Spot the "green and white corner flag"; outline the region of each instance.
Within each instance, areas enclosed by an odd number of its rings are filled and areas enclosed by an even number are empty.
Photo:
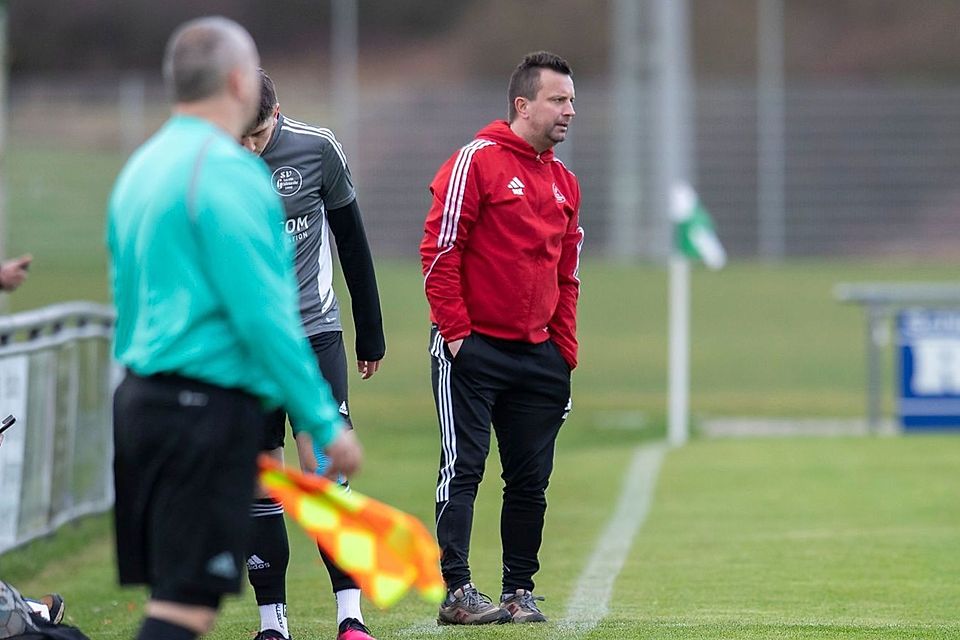
[[[722,268],[726,262],[726,253],[718,238],[710,215],[699,199],[695,191],[689,184],[682,182],[675,186],[671,195],[670,215],[674,224],[676,249],[687,258],[702,260],[707,267],[714,270]]]
[[[678,182],[671,192],[669,215],[674,225],[675,239],[675,249],[669,258],[669,370],[668,393],[668,439],[672,446],[680,446],[688,440],[689,434],[690,340],[690,259],[700,259],[711,269],[718,270],[726,264],[726,253],[718,239],[710,216],[691,186],[685,182]]]

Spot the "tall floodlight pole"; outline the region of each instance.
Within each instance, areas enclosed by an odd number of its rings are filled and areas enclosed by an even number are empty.
[[[7,0],[0,0],[0,261],[6,257],[7,240],[6,155],[7,103],[7,82],[8,78],[7,63]],[[0,309],[5,309],[7,296],[0,296]]]
[[[785,188],[784,77],[784,0],[758,0],[757,26],[758,30],[757,103],[757,188],[759,244],[759,252],[762,259],[779,262],[785,255]]]
[[[337,134],[343,146],[353,158],[352,164],[356,164],[358,153],[358,95],[359,91],[358,70],[358,0],[331,0],[331,47],[332,69],[332,88],[336,121],[338,126]]]
[[[614,0],[611,4],[612,41],[610,74],[613,94],[610,117],[613,138],[608,146],[610,153],[610,189],[611,203],[606,243],[609,255],[621,261],[636,257],[640,252],[641,152],[640,138],[642,110],[641,76],[642,72],[641,3],[634,0]]]
[[[655,37],[655,108],[654,145],[657,170],[656,177],[657,209],[663,226],[667,231],[663,249],[669,256],[669,364],[668,397],[668,440],[674,446],[685,444],[689,435],[689,366],[690,268],[686,259],[678,253],[672,238],[670,218],[671,194],[680,183],[692,183],[693,161],[692,72],[689,57],[689,19],[688,0],[653,0],[653,18]]]

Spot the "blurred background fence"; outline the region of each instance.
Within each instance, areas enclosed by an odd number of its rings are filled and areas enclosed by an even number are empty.
[[[783,199],[785,214],[784,257],[908,256],[941,257],[957,254],[960,224],[960,86],[824,83],[792,85],[786,92]],[[427,186],[438,166],[482,126],[505,112],[504,86],[487,82],[468,86],[364,87],[360,94],[355,149],[347,148],[372,244],[379,255],[414,258],[429,200]],[[9,128],[14,145],[124,151],[138,144],[160,124],[168,111],[161,86],[138,76],[83,81],[37,78],[12,83]],[[761,256],[758,185],[757,97],[752,85],[711,82],[697,88],[693,169],[701,196],[715,216],[725,245],[735,257],[750,258]],[[622,135],[610,124],[614,120],[613,87],[589,78],[577,79],[577,116],[568,141],[557,147],[558,154],[578,175],[584,185],[582,215],[589,237],[587,255],[606,256],[615,227],[616,156]],[[651,142],[649,87],[641,87],[642,102],[631,107],[641,125],[638,146],[627,151],[635,156],[640,198],[631,205],[637,222],[631,241],[639,258],[657,255],[650,241],[658,214],[655,201],[642,195],[653,192],[653,171],[658,160]],[[284,76],[282,68],[277,76],[282,109],[292,117],[325,125],[332,119],[319,82]]]
[[[380,256],[414,258],[429,197],[427,186],[438,166],[488,121],[505,116],[508,73],[526,51],[552,49],[570,59],[576,83],[578,116],[558,154],[581,177],[587,256],[662,260],[669,242],[658,167],[664,162],[662,82],[663,69],[680,64],[679,77],[690,85],[690,176],[717,222],[722,239],[735,258],[860,257],[950,258],[960,253],[960,38],[960,2],[939,0],[908,3],[895,0],[687,0],[678,47],[666,49],[663,17],[671,0],[483,0],[396,2],[385,0],[289,0],[278,7],[249,0],[172,3],[49,0],[44,3],[10,3],[9,163],[17,163],[17,148],[71,149],[80,152],[127,152],[153,132],[169,112],[158,74],[163,44],[176,23],[203,13],[222,13],[242,21],[258,40],[265,68],[277,79],[282,109],[293,117],[333,128],[347,146],[372,244]],[[63,43],[63,51],[51,51],[41,31]]]

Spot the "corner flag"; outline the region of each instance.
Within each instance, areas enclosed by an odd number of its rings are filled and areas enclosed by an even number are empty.
[[[700,259],[711,269],[718,270],[726,264],[726,253],[716,234],[709,214],[698,198],[693,188],[687,182],[677,182],[671,192],[669,216],[674,225],[675,245],[669,261],[669,331],[668,432],[668,440],[675,447],[685,443],[689,438],[690,336],[690,259]]]
[[[716,234],[711,216],[701,202],[692,187],[686,183],[680,183],[675,186],[671,195],[670,214],[675,226],[675,240],[677,249],[688,258],[702,260],[707,267],[714,270],[722,268],[726,262],[726,253]]]
[[[362,591],[379,607],[386,608],[396,603],[412,586],[429,602],[440,603],[445,595],[445,587],[439,569],[440,551],[435,541],[422,524],[413,516],[351,490],[347,491],[328,479],[287,469],[266,455],[259,458],[261,484],[319,544],[339,568],[355,579]]]

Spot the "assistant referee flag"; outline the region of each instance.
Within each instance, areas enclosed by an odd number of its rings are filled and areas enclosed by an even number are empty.
[[[339,485],[323,477],[304,474],[284,467],[266,455],[260,455],[260,482],[267,490],[318,543],[339,568],[355,579],[361,589],[378,607],[385,608],[392,606],[413,586],[425,600],[438,603],[445,597],[445,587],[439,569],[440,551],[435,541],[420,521],[408,514],[352,490],[346,491]]]

